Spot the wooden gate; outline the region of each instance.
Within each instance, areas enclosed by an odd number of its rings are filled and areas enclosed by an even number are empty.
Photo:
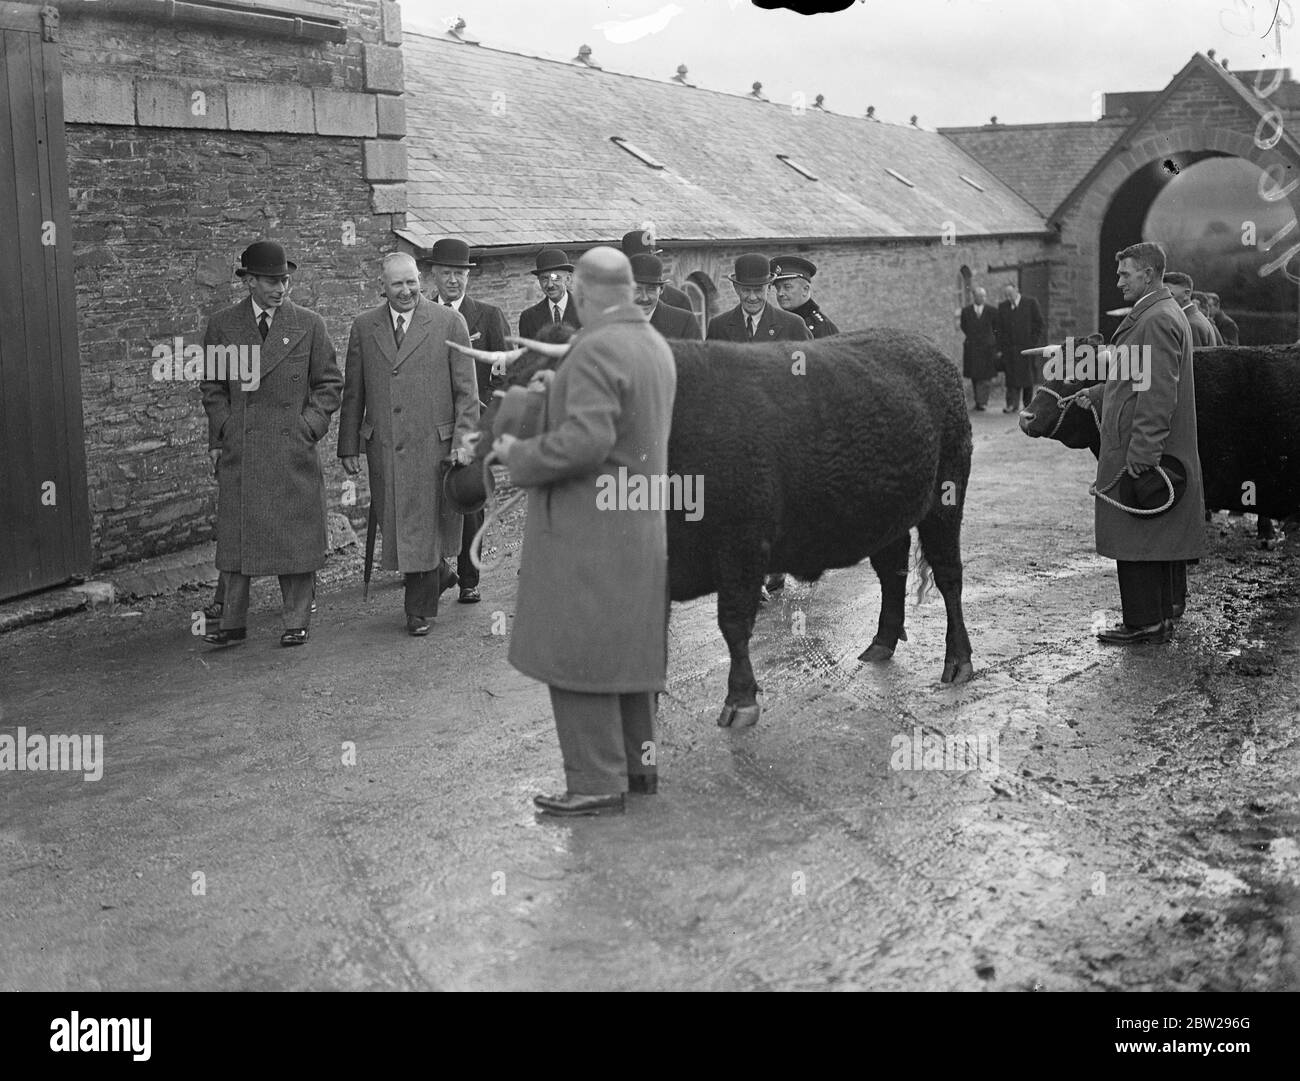
[[[91,567],[90,522],[87,494],[70,216],[56,9],[0,1],[0,599],[24,594],[87,574]]]

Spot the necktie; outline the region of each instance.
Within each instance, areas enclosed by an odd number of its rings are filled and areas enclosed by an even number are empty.
[[[552,303],[552,314],[553,324],[559,326],[562,321],[560,310],[558,304]]]
[[[756,333],[756,320],[751,316],[747,318],[748,336],[749,340],[754,340]]]
[[[404,338],[404,316],[398,314],[394,326],[394,336],[397,347],[400,348]]]
[[[258,322],[260,335],[264,342],[269,332],[269,319],[267,311],[263,311],[260,316]]]

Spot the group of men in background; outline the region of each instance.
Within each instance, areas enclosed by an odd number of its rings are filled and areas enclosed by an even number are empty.
[[[1004,371],[1006,387],[1004,413],[1013,413],[1028,405],[1032,397],[1034,384],[1040,381],[1041,372],[1034,358],[1023,356],[1021,351],[1045,345],[1046,324],[1036,298],[1022,295],[1015,284],[1004,285],[1004,299],[995,311],[987,302],[987,290],[981,286],[973,288],[973,303],[959,311],[959,325],[965,336],[963,348],[963,374],[973,381],[975,411],[986,411],[992,380],[998,371]]]

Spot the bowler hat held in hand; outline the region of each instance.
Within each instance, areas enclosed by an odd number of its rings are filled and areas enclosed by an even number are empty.
[[[1090,487],[1090,494],[1137,517],[1156,517],[1169,511],[1181,500],[1187,486],[1187,468],[1175,455],[1162,455],[1158,465],[1134,478],[1124,469],[1107,488],[1097,489],[1095,485]],[[1117,498],[1113,499],[1103,494],[1115,488]]]

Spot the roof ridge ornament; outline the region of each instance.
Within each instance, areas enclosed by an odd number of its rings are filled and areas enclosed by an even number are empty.
[[[579,48],[577,56],[573,58],[573,63],[578,63],[596,70],[602,70],[601,66],[592,59],[592,55],[593,51],[589,45],[583,44]]]
[[[762,101],[770,100],[762,93],[762,82],[755,81],[750,92],[747,96]]]

